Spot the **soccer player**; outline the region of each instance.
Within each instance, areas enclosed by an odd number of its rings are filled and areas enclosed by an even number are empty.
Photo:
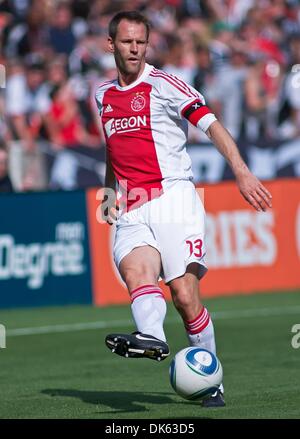
[[[182,318],[190,345],[203,347],[215,353],[216,349],[213,324],[208,311],[201,302],[199,294],[199,281],[206,271],[204,237],[204,208],[192,182],[191,161],[186,151],[187,131],[187,121],[202,129],[225,157],[234,173],[241,194],[259,212],[271,206],[271,196],[268,191],[249,170],[239,154],[237,147],[231,136],[211,112],[202,95],[177,77],[170,75],[147,64],[145,59],[150,27],[146,18],[137,11],[116,13],[109,25],[109,49],[114,54],[118,75],[117,79],[103,83],[96,92],[96,99],[101,118],[107,145],[106,192],[109,199],[109,191],[118,187],[120,210],[116,210],[112,203],[108,204],[107,222],[111,224],[116,221],[116,233],[114,245],[114,260],[131,296],[131,308],[137,331],[132,334],[109,334],[106,338],[106,345],[117,354],[128,357],[143,357],[162,360],[170,354],[163,327],[166,309],[163,293],[157,283],[161,277],[170,288],[173,302]],[[208,407],[225,405],[223,395],[223,385],[219,390],[202,404]]]

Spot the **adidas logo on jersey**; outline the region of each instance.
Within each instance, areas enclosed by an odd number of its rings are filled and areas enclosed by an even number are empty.
[[[105,109],[104,112],[105,113],[114,111],[113,110],[113,109],[110,104],[108,104]]]

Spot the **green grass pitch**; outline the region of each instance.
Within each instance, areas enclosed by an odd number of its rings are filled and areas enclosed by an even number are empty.
[[[134,330],[129,306],[98,308],[87,306],[57,307],[0,311],[0,323],[5,325],[7,333],[6,348],[0,350],[0,418],[69,418],[128,419],[141,418],[145,419],[208,418],[300,418],[300,349],[293,349],[291,342],[293,325],[300,324],[300,291],[210,299],[204,302],[213,316],[217,341],[218,355],[223,365],[226,402],[226,408],[204,409],[197,403],[186,401],[175,394],[169,383],[168,371],[170,359],[160,363],[145,359],[125,359],[111,353],[104,345],[104,338],[107,333],[117,331],[126,332]],[[168,312],[165,328],[172,354],[188,345],[182,324],[172,304],[168,304]]]

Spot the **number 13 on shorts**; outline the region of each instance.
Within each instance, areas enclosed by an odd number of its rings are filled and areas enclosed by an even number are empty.
[[[197,239],[193,241],[189,240],[186,240],[186,244],[189,246],[190,256],[193,254],[196,258],[197,257],[201,258],[203,254],[202,248],[203,246],[203,242],[201,239]]]

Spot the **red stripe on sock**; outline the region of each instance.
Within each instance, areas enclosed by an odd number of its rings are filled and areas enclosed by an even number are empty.
[[[184,324],[186,329],[189,334],[196,334],[201,332],[206,328],[209,323],[210,319],[210,315],[207,310],[206,308],[203,308],[198,316],[194,319],[190,321],[185,321]]]
[[[193,328],[197,327],[203,323],[207,318],[208,314],[207,310],[205,310],[203,314],[202,312],[201,318],[200,316],[199,319],[198,319],[193,323],[188,325],[188,327],[191,329],[195,329]]]
[[[207,311],[205,307],[203,307],[200,312],[198,316],[192,320],[189,320],[185,321],[185,324],[189,325],[194,323],[205,313],[205,309]]]
[[[158,287],[154,285],[144,285],[134,289],[131,293],[131,302],[132,302],[139,297],[146,295],[156,294],[156,298],[157,297],[164,299],[164,296],[161,289]]]
[[[164,298],[163,294],[156,291],[155,292],[147,293],[142,293],[138,295],[131,299],[131,303],[133,303],[133,301],[140,297],[144,295],[150,295],[155,293],[156,294],[158,295],[154,296],[162,299],[164,299]]]
[[[148,284],[140,286],[133,290],[132,290],[130,294],[132,295],[132,294],[141,289],[146,288],[153,288],[160,289],[160,288],[152,284]]]

